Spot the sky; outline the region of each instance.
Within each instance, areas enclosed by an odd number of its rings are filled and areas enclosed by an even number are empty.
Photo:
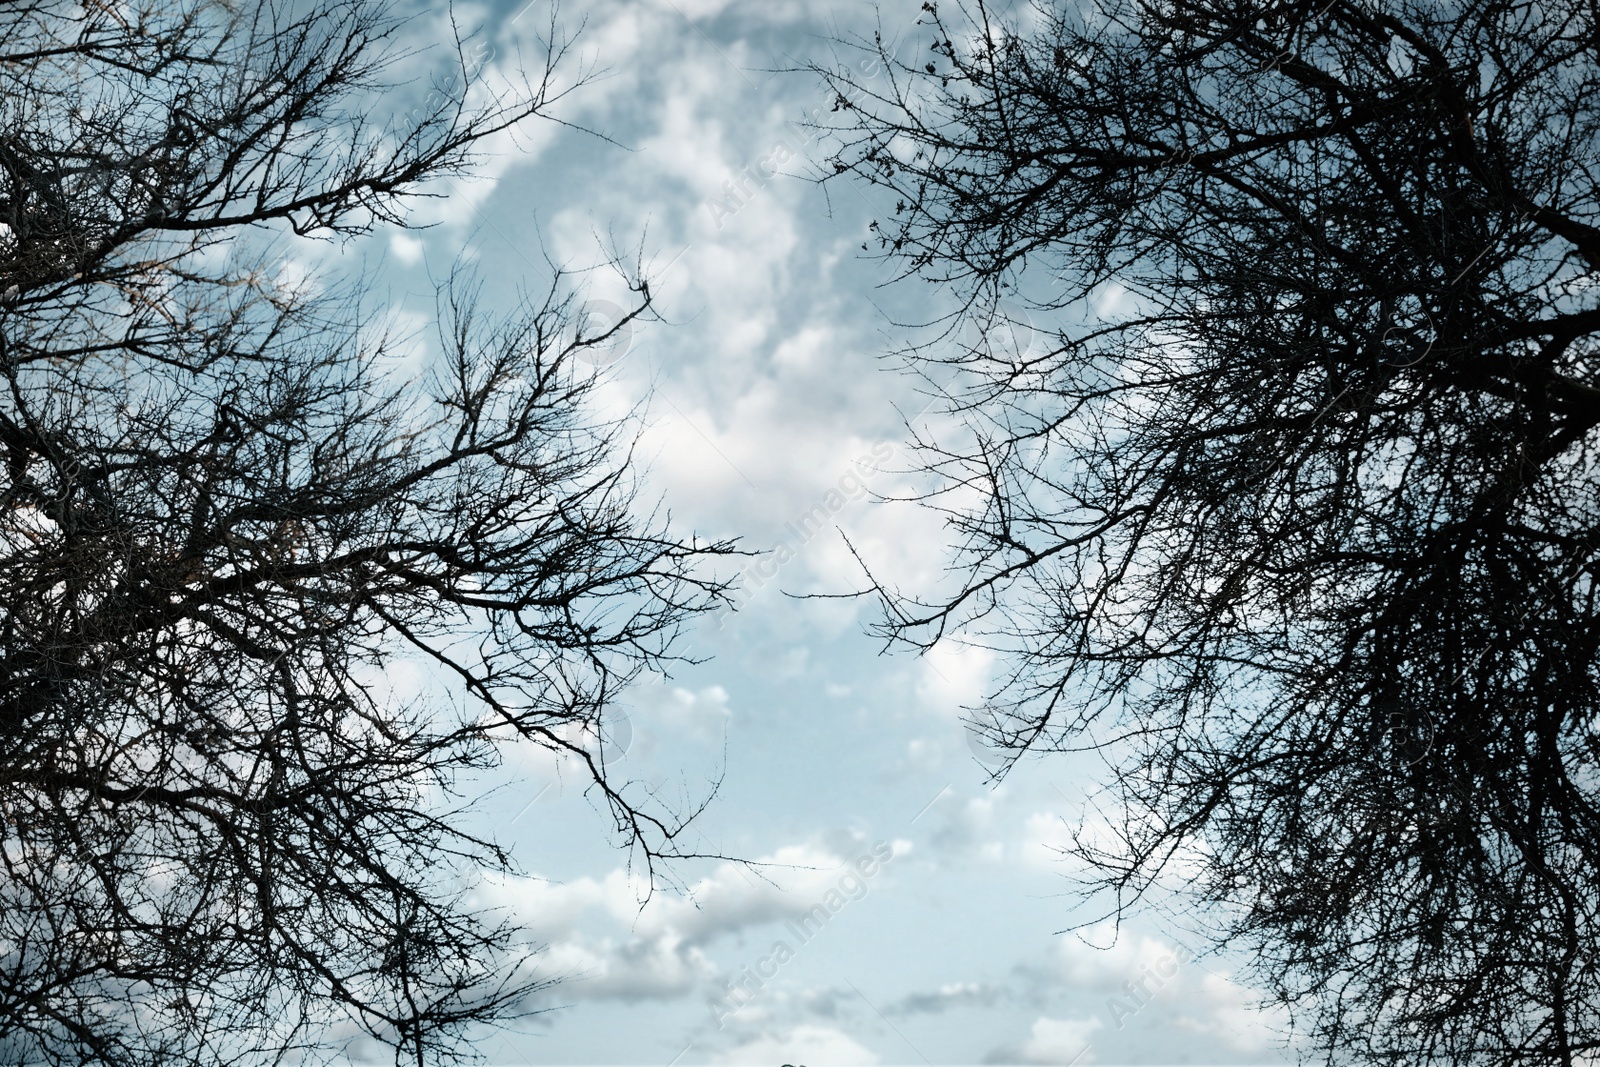
[[[1180,902],[1110,924],[1073,894],[1073,870],[1057,851],[1077,825],[1095,831],[1094,766],[1062,756],[1026,758],[996,785],[993,756],[963,728],[962,709],[980,700],[998,665],[955,637],[922,657],[886,653],[868,634],[870,603],[794,597],[859,588],[863,577],[845,538],[878,575],[913,589],[938,580],[946,549],[937,519],[892,497],[916,486],[905,470],[905,424],[925,425],[927,399],[890,356],[906,337],[894,322],[931,321],[951,310],[951,296],[921,282],[894,283],[890,266],[862,252],[870,221],[888,214],[871,190],[809,179],[826,148],[789,125],[832,104],[804,62],[860,59],[828,42],[876,27],[911,53],[929,47],[918,4],[804,3],[791,0],[576,0],[560,8],[558,24],[578,34],[569,71],[590,67],[593,78],[555,109],[563,124],[533,121],[493,143],[474,180],[440,183],[409,219],[426,230],[379,229],[357,249],[297,249],[297,268],[336,269],[353,253],[375,264],[390,327],[415,336],[413,358],[426,362],[434,283],[459,263],[481,280],[490,304],[549,284],[549,264],[602,265],[610,248],[643,256],[663,321],[639,328],[605,368],[601,401],[611,413],[641,412],[640,464],[676,528],[766,551],[782,540],[793,550],[744,575],[740,610],[696,623],[679,650],[701,662],[643,681],[621,700],[611,765],[679,811],[716,794],[694,824],[692,848],[756,861],[681,863],[652,891],[573,771],[538,750],[513,750],[475,818],[514,850],[522,876],[478,883],[477,900],[525,922],[544,946],[540,973],[558,980],[513,1032],[486,1038],[479,1051],[492,1064],[1081,1064],[1269,1064],[1290,1062],[1280,1016],[1258,1008],[1234,961],[1207,954]],[[412,27],[421,42],[447,40],[448,18],[481,45],[470,91],[481,101],[538,52],[551,9],[542,1],[424,10]],[[406,58],[406,73],[449,81],[451,53],[436,47]],[[586,275],[597,316],[620,294],[601,268]],[[752,164],[782,172],[731,197]],[[397,692],[421,684],[401,662],[390,673]]]

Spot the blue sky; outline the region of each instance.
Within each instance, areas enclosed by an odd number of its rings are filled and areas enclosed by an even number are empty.
[[[597,77],[558,108],[561,118],[607,137],[539,122],[496,142],[476,181],[445,183],[413,216],[427,231],[382,230],[355,251],[378,258],[391,327],[415,335],[412,358],[426,362],[434,280],[462,261],[482,279],[490,302],[547,284],[546,257],[573,267],[602,262],[607,246],[643,249],[664,320],[640,330],[608,374],[601,398],[612,415],[643,406],[640,456],[677,529],[794,549],[760,586],[748,577],[741,611],[697,625],[682,650],[705,661],[638,686],[622,705],[631,738],[614,766],[679,811],[721,787],[695,826],[701,846],[765,864],[686,863],[669,871],[678,883],[650,894],[571,769],[534,750],[513,752],[478,818],[514,850],[527,877],[479,884],[479,899],[525,921],[545,946],[541,973],[562,979],[518,1033],[487,1039],[481,1052],[498,1064],[1247,1064],[1284,1062],[1277,1016],[1259,1011],[1227,960],[1184,952],[1202,944],[1180,900],[1111,929],[1071,896],[1071,870],[1053,850],[1081,820],[1092,833],[1094,765],[1064,757],[1027,760],[996,786],[961,725],[961,707],[979,700],[996,666],[987,653],[952,640],[926,657],[885,656],[863,632],[868,606],[784,595],[850,589],[861,580],[841,531],[881,575],[916,589],[938,579],[945,549],[937,520],[912,506],[871,500],[907,490],[902,417],[918,415],[927,401],[886,356],[903,340],[890,321],[930,320],[950,310],[950,296],[920,283],[888,285],[889,269],[859,248],[884,206],[856,187],[805,180],[824,147],[800,144],[788,123],[830,103],[814,78],[781,70],[826,55],[830,36],[873,29],[925,51],[918,6],[705,0],[586,0],[559,13]],[[493,47],[472,92],[494,93],[518,55],[534,58],[550,11],[541,0],[531,8],[457,3],[455,22]],[[305,269],[336,269],[349,252],[295,244],[290,258]],[[777,160],[785,173],[728,200],[746,166]],[[389,678],[399,695],[425,688],[420,671],[398,663]],[[413,26],[425,40],[444,40],[445,14],[432,10]],[[443,78],[449,55],[436,49],[405,61]],[[603,269],[588,276],[597,301],[619,295]],[[828,529],[796,537],[801,517],[826,512]],[[796,933],[799,917],[821,904],[828,920]],[[752,995],[729,997],[727,982],[743,980]]]

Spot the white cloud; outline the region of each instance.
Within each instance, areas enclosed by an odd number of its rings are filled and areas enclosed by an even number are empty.
[[[1059,937],[1052,948],[1050,972],[1055,982],[1069,986],[1098,989],[1119,989],[1124,981],[1136,979],[1162,961],[1171,958],[1183,958],[1189,955],[1178,946],[1161,938],[1133,933],[1106,921],[1084,931],[1082,936]],[[1176,972],[1179,985],[1187,977],[1193,981],[1193,963]]]
[[[853,1065],[873,1065],[880,1062],[877,1056],[838,1029],[812,1025],[800,1025],[780,1035],[765,1034],[747,1041],[713,1057],[712,1063],[732,1065],[760,1065],[764,1067],[780,1063],[800,1063],[849,1067]]]
[[[889,1014],[939,1014],[954,1009],[966,1007],[991,1007],[1008,995],[1005,987],[989,983],[964,982],[943,984],[935,991],[924,993],[912,993],[889,1006],[886,1010]]]
[[[592,943],[580,934],[551,946],[537,961],[539,973],[564,980],[553,992],[554,997],[563,1001],[612,999],[632,1001],[647,999],[673,999],[687,994],[699,980],[710,976],[715,970],[701,951],[670,936],[653,939],[634,938],[620,941],[605,938]]]
[[[850,871],[850,862],[870,852],[870,845],[861,839],[848,854],[811,844],[784,846],[761,860],[760,877],[733,864],[721,864],[711,875],[695,883],[684,897],[660,897],[641,913],[636,928],[642,933],[673,931],[690,943],[701,944],[757,925],[791,919],[816,903]],[[911,843],[897,840],[890,845],[896,860],[909,852]],[[881,869],[866,881],[868,886],[877,884],[883,876]]]
[[[644,892],[636,877],[620,867],[599,879],[583,877],[562,884],[534,877],[488,878],[476,888],[475,904],[512,916],[549,946],[536,961],[540,974],[566,980],[555,995],[570,1000],[676,998],[687,994],[697,981],[714,976],[716,969],[703,950],[711,943],[752,928],[795,918],[820,901],[852,869],[849,862],[870,852],[870,845],[858,840],[838,851],[813,844],[787,845],[760,859],[759,874],[727,862],[689,886],[682,897],[658,891],[641,907]],[[863,897],[883,876],[881,869],[866,879],[854,879]],[[890,845],[896,859],[910,852],[910,842],[897,840]]]
[[[1287,1026],[1287,1015],[1280,1009],[1263,1009],[1256,993],[1232,981],[1227,974],[1206,974],[1199,983],[1197,1012],[1181,1014],[1174,1022],[1178,1028],[1215,1037],[1231,1049],[1244,1053],[1259,1053],[1279,1044]]]
[[[1258,1058],[1269,1053],[1280,1041],[1288,1022],[1281,1012],[1261,1007],[1258,995],[1164,938],[1134,933],[1109,921],[1083,931],[1084,936],[1058,939],[1046,963],[1019,966],[1015,971],[1022,990],[1042,991],[1048,1001],[1062,995],[1088,1007],[1094,1015],[1067,1021],[1106,1030],[1093,1041],[1114,1058],[1131,1038],[1158,1035],[1163,1044],[1175,1047],[1194,1043],[1196,1034],[1215,1042],[1210,1053]],[[1068,1059],[1082,1048],[1089,1032],[1067,1030],[1055,1020],[1040,1018],[1030,1042],[1003,1046],[989,1054],[989,1062],[1048,1063],[1059,1050],[1057,1038],[1084,1038],[1068,1051]]]
[[[423,260],[425,251],[425,244],[419,239],[403,232],[396,232],[390,236],[390,251],[401,264],[412,267]]]
[[[508,36],[498,41],[483,33],[471,34],[458,54],[454,44],[456,32],[489,24],[489,12],[475,4],[463,4],[434,10],[409,26],[407,44],[415,48],[399,60],[391,74],[397,83],[410,86],[409,95],[401,94],[399,123],[414,122],[449,100],[462,99],[469,112],[498,109],[529,95],[520,72],[527,69],[536,81],[544,59],[542,47],[533,38],[543,27],[544,15],[528,10]],[[495,225],[485,218],[485,205],[512,167],[532,165],[565,129],[557,121],[535,115],[475,143],[469,176],[434,178],[417,191],[430,194],[405,201],[411,225],[443,224],[454,229]],[[599,104],[598,86],[587,86],[550,112],[565,119],[578,107]],[[553,88],[558,93],[580,75],[581,57],[570,56],[557,73]],[[420,247],[391,239],[391,249],[401,262],[410,266],[420,255]]]
[[[668,735],[680,739],[688,737],[701,744],[721,742],[731,716],[728,691],[719,685],[703,686],[693,690],[658,680],[655,684],[636,688],[630,697],[636,735],[642,740],[659,741],[654,735]]]
[[[691,20],[712,18],[718,15],[730,4],[731,0],[654,0],[653,6],[663,11],[672,12],[681,12],[683,17]]]
[[[930,843],[941,852],[967,860],[976,860],[987,863],[1000,863],[1006,855],[1006,843],[999,834],[999,815],[1009,796],[1009,790],[1005,785],[959,801],[947,801],[940,805],[939,826]]]
[[[1084,1064],[1095,1062],[1090,1035],[1104,1025],[1097,1017],[1058,1019],[1039,1017],[1033,1022],[1029,1037],[1019,1044],[996,1049],[984,1058],[986,1062],[1049,1065]]]
[[[1047,868],[1058,868],[1063,861],[1063,850],[1072,846],[1074,827],[1059,812],[1036,812],[1028,816],[1025,822],[1022,856],[1030,865]]]
[[[958,717],[964,708],[979,705],[987,693],[996,659],[995,654],[987,649],[964,642],[958,636],[941,642],[928,652],[922,659],[923,676],[918,685],[918,696],[927,707],[944,715]]]

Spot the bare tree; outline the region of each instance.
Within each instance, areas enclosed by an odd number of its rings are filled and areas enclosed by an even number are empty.
[[[632,425],[593,415],[594,369],[580,359],[649,313],[649,285],[634,275],[635,306],[619,321],[596,325],[560,272],[544,293],[493,319],[476,312],[468,281],[441,290],[440,357],[427,377],[411,382],[352,287],[296,288],[267,269],[272,232],[343,236],[395,221],[425,181],[468,171],[474,145],[555,105],[565,44],[552,33],[546,66],[500,103],[465,106],[471,51],[458,41],[459,70],[405,120],[379,109],[404,26],[373,3],[74,3],[40,0],[0,10],[0,639],[0,1058],[19,1063],[171,1064],[314,1058],[367,1036],[417,1065],[463,1053],[475,1026],[518,1014],[540,982],[527,938],[503,916],[475,911],[459,875],[512,869],[504,848],[465,829],[460,787],[518,737],[576,757],[645,866],[677,854],[684,818],[642,802],[573,731],[604,732],[606,707],[633,675],[668,663],[679,627],[723,598],[699,565],[729,548],[669,534],[667,516],[641,508],[629,462]],[[454,688],[454,704],[394,704],[378,682],[398,656],[424,660]]]
[[[927,2],[916,60],[896,61],[889,41],[860,41],[890,72],[871,83],[823,69],[838,92],[838,174],[885,188],[899,203],[874,229],[885,257],[962,297],[967,322],[1030,321],[1049,339],[1027,346],[916,344],[909,356],[946,394],[963,432],[918,438],[931,487],[923,502],[945,513],[957,548],[949,587],[907,596],[880,583],[886,637],[923,649],[953,633],[1006,651],[1011,669],[974,720],[1012,750],[1099,749],[1123,812],[1111,838],[1083,836],[1077,849],[1118,913],[1174,878],[1208,904],[1218,942],[1251,949],[1256,975],[1330,1062],[1586,1064],[1600,1047],[1600,755],[1595,451],[1600,414],[1600,186],[1600,14],[1588,3],[1113,0],[1097,5],[1039,4],[1002,17],[979,1],[952,14]]]

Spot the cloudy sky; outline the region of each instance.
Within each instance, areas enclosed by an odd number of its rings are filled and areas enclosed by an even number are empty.
[[[392,327],[416,333],[416,358],[425,360],[434,282],[464,262],[495,301],[549,284],[548,259],[574,267],[602,263],[608,247],[642,252],[664,320],[640,331],[607,373],[604,401],[619,413],[643,403],[642,459],[676,526],[766,549],[785,539],[796,553],[769,577],[747,577],[742,610],[701,624],[683,651],[704,661],[631,692],[617,767],[680,811],[721,786],[696,825],[695,847],[760,862],[684,864],[652,896],[576,777],[537,752],[515,752],[481,816],[514,850],[527,877],[478,886],[483,901],[521,917],[545,943],[544,973],[561,979],[518,1033],[490,1039],[481,1051],[495,1064],[1250,1064],[1287,1062],[1273,1016],[1256,1011],[1227,960],[1186,951],[1200,944],[1179,903],[1111,930],[1071,896],[1071,871],[1052,849],[1084,817],[1092,831],[1094,767],[1059,758],[1024,762],[998,787],[961,725],[961,708],[980,697],[994,664],[956,641],[924,658],[885,655],[863,631],[871,612],[849,601],[798,600],[784,594],[849,590],[861,580],[842,535],[883,575],[913,587],[939,574],[942,531],[914,506],[872,501],[912,485],[899,471],[905,419],[919,420],[927,398],[886,357],[903,338],[890,321],[931,320],[949,309],[948,296],[921,284],[890,285],[887,267],[861,253],[869,222],[886,211],[860,188],[806,179],[824,149],[786,125],[830,104],[816,80],[792,68],[828,56],[832,37],[881,29],[909,51],[929,47],[916,2],[882,7],[785,0],[581,0],[562,7],[559,24],[580,34],[570,71],[592,64],[594,79],[557,109],[571,127],[534,123],[496,145],[478,180],[445,185],[413,218],[431,229],[378,232],[363,249],[305,251],[305,258],[379,257]],[[488,47],[473,92],[493,92],[517,58],[536,59],[551,10],[540,0],[531,7],[456,3],[455,23]],[[785,173],[730,200],[745,167],[763,163]],[[439,49],[407,60],[421,73],[448,80],[451,54]],[[795,537],[796,522],[822,504],[829,528]],[[420,16],[423,38],[446,40],[444,13]],[[595,300],[606,300],[614,282],[601,270],[589,276]]]

